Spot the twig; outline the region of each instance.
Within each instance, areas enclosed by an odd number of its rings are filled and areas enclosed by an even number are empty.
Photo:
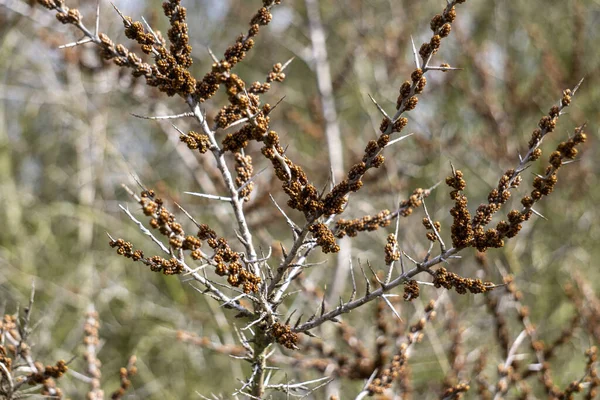
[[[190,112],[186,112],[181,114],[162,116],[146,116],[133,113],[131,113],[131,115],[137,118],[151,120],[164,120],[177,119],[187,117],[192,117],[195,115],[194,114]]]

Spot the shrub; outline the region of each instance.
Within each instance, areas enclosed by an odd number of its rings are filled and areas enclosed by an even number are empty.
[[[137,78],[124,90],[134,94],[141,82],[154,89],[143,92],[147,97],[168,96],[184,112],[136,117],[158,123],[173,122],[170,134],[177,131],[181,160],[193,170],[195,182],[206,191],[185,192],[203,200],[200,211],[167,199],[171,192],[164,183],[154,190],[136,178],[137,189],[123,186],[139,210],[119,206],[153,247],[119,238],[109,223],[109,245],[120,255],[166,277],[165,289],[178,274],[188,296],[192,288],[219,306],[211,308],[217,323],[204,334],[183,323],[169,339],[238,360],[234,377],[219,371],[220,391],[227,397],[269,398],[279,391],[287,396],[342,397],[392,396],[451,399],[469,395],[481,398],[545,395],[558,399],[572,398],[576,392],[591,400],[597,393],[596,347],[588,344],[576,374],[553,370],[551,362],[582,325],[586,344],[598,340],[599,303],[587,281],[573,270],[572,283],[563,289],[573,305],[569,323],[555,321],[564,331],[546,344],[531,319],[510,254],[519,254],[515,248],[505,251],[506,261],[491,264],[487,252],[506,247],[512,242],[529,243],[527,226],[544,215],[538,209],[556,189],[574,187],[573,182],[558,182],[565,169],[570,169],[587,139],[586,122],[571,126],[569,136],[542,154],[543,141],[557,131],[557,123],[577,98],[582,79],[556,93],[557,103],[549,102],[517,156],[494,154],[506,166],[476,208],[468,201],[483,191],[471,181],[488,175],[480,164],[476,173],[468,156],[443,163],[446,178],[437,183],[427,176],[429,158],[416,168],[424,171],[420,183],[389,176],[411,170],[401,164],[401,146],[414,139],[425,154],[436,147],[431,137],[408,134],[407,129],[426,115],[416,113],[428,96],[443,109],[442,90],[451,91],[448,75],[462,72],[444,61],[461,62],[460,51],[443,55],[453,60],[438,60],[469,1],[451,0],[430,21],[428,39],[421,44],[402,38],[411,49],[413,66],[395,88],[399,91],[392,112],[387,100],[368,96],[379,115],[371,141],[348,134],[353,116],[344,124],[338,114],[346,59],[337,78],[333,73],[318,1],[305,0],[311,56],[307,62],[317,78],[312,121],[288,108],[287,100],[273,95],[297,60],[274,63],[263,78],[252,83],[253,64],[262,65],[270,49],[255,50],[281,1],[265,0],[249,18],[249,26],[219,57],[209,51],[213,63],[204,75],[196,74],[192,54],[193,32],[202,26],[188,23],[188,13],[178,0],[162,3],[168,26],[166,37],[145,21],[128,16],[115,7],[131,45],[122,44],[101,30],[99,8],[94,25],[76,8],[71,8],[62,0],[37,0],[62,23],[83,34],[83,38],[62,47],[95,46],[100,58]],[[1,394],[10,399],[27,393],[26,383],[44,396],[63,397],[54,380],[63,377],[69,363],[62,360],[47,366],[33,361],[29,342],[31,303],[21,318],[7,314],[0,328]],[[464,100],[487,122],[507,151],[510,120],[498,102],[490,98],[489,71],[475,62],[472,73],[486,85],[481,94],[466,93]],[[98,332],[101,317],[90,307],[84,326],[84,373],[74,374],[89,385],[88,398],[102,398]],[[120,385],[111,398],[123,398],[137,369],[135,356],[120,371]],[[497,139],[484,135],[465,152],[469,157],[492,156],[488,143]],[[154,160],[147,164],[167,178],[180,179],[177,167]],[[306,158],[315,142],[282,134],[296,131],[319,136],[313,160]],[[139,136],[133,134],[124,156],[146,151]],[[388,66],[401,63],[401,53],[377,49]],[[477,55],[475,40],[462,32],[460,38],[466,54]],[[436,357],[435,373],[411,372],[411,361],[421,368]],[[176,362],[168,359],[138,352],[138,359],[167,364]],[[66,80],[86,63],[80,59],[70,62]],[[474,316],[471,301],[487,308],[488,316]],[[230,321],[237,343],[221,341],[231,327],[222,321]],[[177,381],[180,377],[166,367],[164,380]],[[496,355],[489,355],[489,338],[494,336]],[[193,388],[205,396],[214,387]],[[167,391],[174,399],[190,394]],[[536,256],[521,250],[520,256],[531,260]],[[453,136],[444,145],[451,155]],[[113,71],[105,63],[94,69]],[[404,193],[399,202],[388,198]],[[137,324],[135,315],[125,324]],[[180,314],[186,321],[195,315]]]

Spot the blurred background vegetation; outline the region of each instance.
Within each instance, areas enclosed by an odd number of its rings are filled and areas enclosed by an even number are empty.
[[[227,206],[183,194],[186,190],[224,194],[210,156],[201,158],[181,144],[170,123],[139,120],[130,114],[157,115],[186,112],[186,106],[180,98],[167,98],[115,66],[103,63],[92,45],[60,50],[56,47],[79,39],[78,31],[58,23],[51,12],[23,1],[0,0],[0,289],[0,303],[7,314],[26,302],[32,282],[36,285],[34,348],[39,359],[48,363],[80,355],[85,310],[92,302],[100,314],[102,347],[99,356],[107,391],[118,386],[118,370],[132,353],[137,355],[139,371],[130,398],[159,399],[195,398],[195,393],[228,393],[248,371],[239,361],[177,340],[177,330],[189,331],[222,344],[236,344],[233,316],[177,278],[161,276],[114,254],[108,245],[107,232],[151,253],[155,249],[117,207],[121,203],[142,214],[119,185],[134,185],[132,174],[170,203],[178,202],[199,221],[209,224],[225,237],[235,238],[231,213]],[[427,87],[405,130],[415,135],[386,151],[385,174],[368,174],[363,191],[353,197],[346,219],[393,208],[399,199],[407,198],[415,187],[431,187],[449,174],[451,162],[465,173],[472,210],[484,200],[505,169],[516,166],[540,117],[561,97],[561,91],[587,78],[557,128],[543,143],[544,159],[577,125],[587,121],[588,139],[577,162],[561,169],[556,191],[537,208],[547,219],[533,218],[506,248],[488,251],[488,270],[482,270],[470,248],[447,267],[460,274],[501,283],[501,269],[514,273],[540,337],[550,343],[567,327],[576,310],[565,294],[565,287],[577,277],[594,291],[600,290],[600,207],[599,157],[600,88],[600,2],[596,0],[496,2],[468,1],[458,9],[458,21],[433,62],[447,62],[463,71],[429,74]],[[411,34],[418,45],[430,37],[429,20],[444,7],[445,1],[377,0],[320,1],[331,68],[346,168],[360,158],[367,141],[376,137],[380,115],[367,96],[371,93],[386,110],[393,110],[398,88],[414,68],[410,43]],[[293,58],[284,84],[275,84],[264,100],[272,104],[285,97],[271,118],[291,158],[303,166],[318,188],[327,183],[329,169],[319,94],[311,61],[311,46],[304,0],[286,0],[274,10],[273,23],[259,34],[256,47],[236,72],[248,82],[263,80],[273,64]],[[435,398],[444,376],[444,355],[451,343],[444,316],[453,314],[463,330],[464,355],[469,371],[482,348],[489,353],[489,376],[494,380],[501,357],[491,317],[486,311],[482,296],[452,294],[424,340],[414,349],[411,365],[416,398]],[[196,77],[202,77],[212,63],[206,48],[218,55],[245,29],[260,0],[199,0],[186,3]],[[259,176],[255,193],[247,207],[257,244],[266,252],[292,242],[289,232],[267,196],[270,192],[284,205],[285,199],[269,168]],[[556,357],[555,382],[563,387],[583,374],[584,350],[596,339],[581,328]],[[422,226],[423,210],[418,210],[400,224],[400,244],[408,254],[422,258],[428,246]],[[361,235],[351,243],[354,260],[371,261],[378,269],[389,229]],[[168,26],[158,1],[120,1],[115,4],[134,19],[145,16],[152,26],[166,32]],[[301,289],[331,287],[337,259],[318,253],[310,261],[329,261],[308,271]],[[443,184],[425,201],[434,219],[442,222],[442,233],[449,237],[451,201]],[[375,346],[374,304],[345,317],[369,347]],[[108,2],[101,1],[101,29],[117,41],[135,47],[124,36],[120,19]],[[364,383],[341,380],[320,391],[315,398],[325,398],[327,391],[352,399]],[[68,6],[80,8],[88,25],[94,25],[95,1],[68,1]],[[73,398],[81,398],[86,386],[69,376],[59,384]],[[295,306],[315,310],[319,300],[307,295],[295,299]],[[285,369],[286,376],[301,379],[320,376],[316,373]],[[224,97],[222,93],[206,105],[208,115],[214,115]],[[534,176],[527,172],[513,204],[526,192]],[[415,312],[414,303],[398,305],[407,323]],[[269,165],[254,146],[255,172]],[[439,297],[438,290],[423,285],[422,300]],[[327,327],[315,332],[330,340],[336,332]],[[512,317],[511,341],[522,329]],[[71,363],[74,369],[84,368],[80,357]],[[543,163],[529,169],[541,173]],[[506,305],[507,317],[516,313]]]

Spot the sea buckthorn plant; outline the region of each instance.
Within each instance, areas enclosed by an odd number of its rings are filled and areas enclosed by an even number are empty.
[[[170,0],[161,4],[165,20],[128,15],[115,4],[113,18],[121,22],[126,41],[104,32],[99,1],[95,15],[86,15],[67,0],[36,0],[39,6],[81,37],[61,47],[72,54],[92,47],[99,61],[89,74],[115,70],[121,80],[131,79],[124,91],[142,92],[140,103],[169,101],[179,111],[146,116],[131,112],[140,124],[160,124],[170,137],[177,136],[179,157],[193,172],[194,183],[204,190],[191,190],[181,199],[159,182],[154,186],[135,176],[123,189],[133,206],[119,206],[138,233],[107,227],[108,245],[144,278],[152,272],[163,275],[167,289],[178,279],[191,303],[206,296],[206,310],[197,305],[184,320],[192,320],[198,313],[215,315],[216,329],[181,322],[163,341],[231,359],[231,371],[208,368],[200,381],[183,383],[182,392],[154,393],[148,380],[131,381],[143,360],[145,370],[153,363],[168,365],[177,361],[138,352],[119,371],[119,385],[110,398],[166,398],[209,397],[215,389],[206,380],[219,380],[221,393],[211,398],[414,398],[517,398],[592,399],[598,396],[597,343],[600,336],[600,303],[589,281],[574,270],[562,288],[573,309],[567,322],[553,324],[556,333],[540,332],[525,301],[518,269],[511,266],[511,244],[535,235],[534,220],[546,220],[539,209],[558,192],[577,184],[562,177],[565,170],[583,168],[574,163],[588,143],[590,124],[584,120],[560,128],[569,132],[556,140],[559,123],[587,86],[582,78],[570,79],[549,99],[537,101],[544,106],[525,143],[510,146],[519,152],[499,155],[504,166],[482,198],[476,189],[484,174],[474,170],[468,158],[447,157],[441,166],[446,177],[402,184],[390,174],[412,173],[400,166],[404,145],[414,139],[423,154],[434,151],[432,141],[407,131],[422,118],[445,118],[434,113],[418,113],[421,106],[448,89],[448,76],[461,76],[461,58],[479,54],[464,29],[456,29],[463,14],[473,24],[472,0],[447,0],[430,19],[425,42],[395,26],[382,40],[397,39],[392,46],[405,47],[412,58],[408,62],[398,50],[376,48],[366,59],[379,55],[395,83],[395,99],[369,94],[372,133],[358,137],[350,132],[351,124],[340,125],[340,94],[358,51],[342,60],[339,76],[334,75],[318,0],[304,0],[310,52],[297,51],[299,59],[273,61],[258,81],[253,66],[269,59],[269,50],[259,45],[274,20],[294,17],[279,12],[290,0],[256,0],[246,28],[223,51],[198,49],[194,37],[204,26],[192,22],[184,1]],[[87,399],[104,399],[101,369],[101,317],[91,306],[83,323],[82,363],[75,357],[46,365],[32,355],[30,321],[34,295],[24,313],[6,314],[0,326],[0,397],[11,399],[35,393],[52,398],[77,397],[74,385],[60,389],[66,372],[86,385]],[[312,67],[317,88],[309,120],[289,108],[299,95],[281,96],[296,64],[304,61]],[[511,130],[497,105],[487,93],[465,95],[494,131],[479,132],[482,140],[504,142]],[[302,145],[291,134],[315,136],[320,147],[324,145],[327,162],[309,159],[291,145]],[[553,363],[564,348],[573,347],[574,338],[579,338],[576,361],[566,370]],[[486,320],[464,314],[474,301],[487,311]],[[422,380],[414,370],[436,362],[438,366]],[[124,158],[144,147],[138,137],[129,143]],[[491,353],[478,334],[493,337],[497,354]],[[134,314],[119,323],[126,332],[138,323]],[[490,79],[484,67],[475,64],[473,75],[482,80]],[[202,72],[195,64],[199,58],[212,60],[208,69]],[[390,207],[378,209],[380,193],[388,194]],[[85,68],[82,59],[75,60],[66,75]],[[183,380],[175,373],[152,380]],[[23,15],[25,9],[12,3],[6,6]],[[492,157],[487,143],[479,157]],[[358,37],[367,38],[370,30],[362,26]],[[451,45],[456,30],[459,44]],[[499,262],[494,253],[506,255]],[[289,48],[298,46],[290,37]],[[165,35],[157,27],[168,26]]]

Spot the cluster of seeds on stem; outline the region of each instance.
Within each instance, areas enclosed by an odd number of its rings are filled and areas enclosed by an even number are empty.
[[[134,21],[129,17],[125,16],[123,20],[125,27],[125,33],[127,37],[139,43],[144,53],[155,55],[155,64],[151,66],[141,62],[136,62],[139,58],[119,44],[117,50],[121,48],[128,53],[128,62],[135,65],[143,65],[139,68],[145,77],[148,85],[156,87],[170,96],[178,94],[184,97],[193,93],[195,89],[196,81],[188,70],[192,66],[191,49],[189,42],[188,27],[186,21],[186,9],[180,5],[180,0],[171,0],[163,3],[164,14],[169,18],[170,26],[168,33],[170,45],[168,50],[165,41],[157,32],[147,32],[140,21]],[[116,57],[115,62],[119,65],[128,65],[122,57]],[[105,49],[105,56],[110,56],[110,49]]]
[[[409,198],[405,200],[400,203],[399,212],[402,217],[406,217],[412,214],[413,210],[421,206],[424,199],[430,195],[431,191],[419,188],[416,188],[413,192]]]
[[[536,129],[532,133],[532,135],[528,144],[528,152],[526,157],[526,161],[535,161],[542,155],[542,151],[538,147],[544,137],[555,129],[557,122],[562,110],[571,104],[573,93],[570,89],[564,89],[559,105],[551,107],[547,115],[543,116],[540,120]]]
[[[189,43],[188,27],[186,21],[186,9],[180,5],[180,0],[170,0],[163,3],[163,8],[165,16],[169,18],[170,23],[170,27],[168,31],[168,37],[171,44],[170,47],[170,52],[175,58],[178,65],[188,68],[192,65],[191,51],[192,49]]]
[[[138,55],[131,51],[121,44],[115,44],[105,33],[100,33],[99,36],[102,48],[100,53],[103,58],[107,60],[112,60],[117,66],[131,68],[133,76],[138,77],[143,76],[148,84],[151,85],[159,78],[153,75],[157,72],[156,66],[153,66],[143,61]]]
[[[388,227],[391,223],[391,214],[389,210],[382,210],[382,211],[373,216],[368,215],[361,218],[349,220],[339,219],[336,223],[336,235],[339,239],[345,236],[353,237],[357,236],[359,232],[368,231],[374,231],[382,227]]]
[[[286,77],[285,73],[283,71],[283,65],[277,62],[269,73],[266,78],[265,83],[255,82],[248,88],[248,93],[258,94],[262,94],[267,92],[271,87],[271,82],[283,82]]]
[[[249,271],[243,264],[240,253],[233,251],[225,238],[219,237],[208,225],[200,224],[197,236],[186,235],[182,225],[177,222],[174,215],[166,209],[161,199],[156,197],[154,191],[147,190],[142,192],[139,202],[145,215],[150,217],[150,226],[169,238],[169,244],[173,252],[188,251],[194,260],[202,260],[214,266],[216,274],[220,276],[227,276],[227,280],[230,285],[236,287],[241,286],[245,293],[256,292],[261,281],[260,277]],[[132,244],[121,239],[110,241],[111,247],[116,247],[119,254],[150,266],[151,270],[170,275],[184,273],[184,265],[175,257],[167,260],[159,256],[145,258],[141,250],[134,250]],[[204,241],[214,252],[212,258],[205,254],[201,249]]]
[[[263,7],[259,9],[250,21],[250,27],[247,33],[238,37],[233,45],[229,46],[226,50],[223,59],[213,64],[211,72],[207,73],[202,79],[196,83],[194,98],[200,102],[204,102],[213,96],[218,90],[221,84],[227,80],[233,67],[246,58],[247,52],[254,47],[254,38],[259,32],[261,26],[268,25],[272,18],[270,10],[274,5],[280,4],[281,0],[263,0]]]
[[[404,290],[403,299],[406,301],[411,301],[419,297],[420,292],[420,288],[416,280],[408,280],[404,285]]]
[[[348,220],[340,218],[336,222],[334,233],[336,237],[341,238],[345,236],[353,237],[357,236],[359,232],[372,231],[389,226],[394,218],[400,217],[408,217],[414,210],[422,205],[422,201],[430,195],[431,191],[419,188],[416,188],[408,199],[402,201],[399,206],[397,212],[393,213],[386,209],[374,215],[368,215],[360,218]]]
[[[435,275],[433,283],[436,288],[444,287],[446,289],[454,288],[458,294],[466,294],[468,290],[472,294],[484,293],[494,286],[492,282],[483,282],[479,279],[464,278],[452,272],[447,271],[445,268],[441,267],[433,274]]]
[[[324,253],[335,253],[339,252],[340,248],[335,241],[335,237],[332,232],[325,224],[321,223],[315,223],[309,227],[309,230],[317,240],[317,245],[319,245]]]
[[[455,170],[452,175],[446,178],[446,184],[455,190],[450,192],[450,197],[455,203],[454,207],[450,210],[450,213],[454,219],[451,231],[453,246],[460,249],[469,246],[472,240],[473,232],[470,220],[471,216],[467,206],[468,202],[467,196],[461,193],[466,187],[466,182],[463,178],[463,173],[459,170]]]
[[[56,17],[61,23],[66,24],[77,24],[81,22],[81,15],[78,9],[71,9],[64,4],[64,0],[38,0],[39,4],[51,10],[56,10],[57,12]]]
[[[297,343],[298,345],[299,338],[298,334],[294,333],[289,325],[285,325],[277,322],[273,324],[270,331],[273,338],[280,344],[287,348],[292,349],[298,349]]]
[[[177,94],[185,97],[191,94],[195,91],[196,81],[190,73],[189,70],[192,64],[191,51],[192,49],[189,43],[188,27],[186,21],[186,9],[180,5],[180,0],[170,0],[163,3],[164,14],[169,18],[170,26],[168,33],[168,37],[170,42],[170,46],[168,50],[164,44],[155,45],[156,63],[153,67],[153,78],[147,81],[150,86],[156,86],[162,91],[166,93],[170,96]],[[140,23],[136,31],[141,33],[143,40],[153,35],[144,34],[138,28],[143,28]],[[146,47],[141,47],[144,52],[151,52],[146,43]],[[125,24],[127,28],[127,22]]]
[[[235,181],[237,188],[242,188],[240,191],[240,198],[244,199],[244,201],[248,201],[254,186],[253,182],[249,182],[252,176],[253,170],[252,159],[250,155],[244,155],[241,153],[235,153],[235,168],[237,176]]]
[[[434,242],[438,240],[438,237],[435,232],[440,233],[441,229],[441,225],[439,221],[436,221],[432,224],[428,218],[423,218],[422,223],[426,229],[431,231],[432,232],[427,232],[426,236],[429,241]]]
[[[215,232],[205,224],[200,224],[198,235],[199,240],[205,240],[210,247],[215,251],[212,262],[216,263],[216,267],[215,272],[220,276],[227,276],[227,281],[230,285],[235,287],[242,286],[244,293],[249,293],[258,291],[258,286],[261,282],[261,278],[255,275],[242,265],[240,253],[234,252],[229,245],[225,238],[218,238]],[[192,258],[197,256],[192,253]]]
[[[109,241],[110,246],[117,249],[117,254],[121,255],[134,261],[139,261],[150,267],[151,271],[156,272],[161,272],[166,275],[174,275],[181,274],[184,269],[182,264],[174,257],[168,260],[159,256],[154,256],[146,258],[141,250],[134,250],[132,243],[131,243],[119,238],[119,239]]]
[[[497,188],[493,189],[488,195],[488,203],[480,205],[477,209],[472,221],[472,226],[475,244],[475,247],[480,251],[484,251],[490,247],[495,248],[502,247],[504,243],[500,234],[494,229],[485,230],[485,226],[491,222],[494,214],[510,199],[511,195],[510,189],[518,187],[521,182],[521,176],[517,174],[514,169],[508,169],[500,178]]]
[[[534,212],[531,207],[544,196],[548,195],[553,191],[558,179],[556,173],[566,160],[573,160],[578,153],[577,146],[585,142],[588,136],[583,132],[584,126],[576,127],[574,135],[570,139],[559,144],[556,150],[549,156],[549,164],[545,170],[544,175],[537,175],[534,179],[532,192],[521,199],[522,210],[511,210],[507,215],[507,221],[503,220],[499,221],[495,228],[486,228],[494,216],[511,197],[511,189],[517,188],[522,182],[521,174],[526,163],[537,160],[541,155],[541,151],[538,147],[544,136],[554,130],[562,109],[570,105],[573,91],[565,90],[558,106],[553,106],[546,115],[541,118],[529,142],[528,153],[521,161],[519,168],[506,170],[501,177],[497,186],[488,195],[488,203],[479,205],[472,219],[467,206],[468,202],[467,196],[461,193],[465,189],[466,185],[462,172],[453,170],[453,174],[446,179],[446,184],[455,190],[450,191],[450,198],[455,201],[455,206],[449,211],[454,219],[451,230],[454,247],[459,249],[471,246],[483,252],[490,248],[499,248],[504,246],[504,238],[511,238],[517,235],[522,227],[522,223],[530,219]]]
[[[456,18],[456,11],[455,4],[462,4],[467,0],[456,0],[454,1],[450,1],[448,5],[442,13],[434,16],[429,24],[433,34],[430,41],[422,44],[419,50],[419,53],[425,65],[434,53],[435,55],[439,49],[442,38],[448,37],[451,31],[451,25]]]
[[[384,116],[380,126],[381,134],[378,139],[369,141],[365,149],[362,161],[353,165],[348,173],[346,178],[336,185],[325,197],[324,215],[332,215],[341,213],[346,202],[348,193],[358,191],[363,185],[362,178],[367,171],[372,168],[379,168],[386,159],[380,154],[389,142],[393,133],[401,132],[409,121],[404,117],[400,117],[401,113],[412,110],[417,106],[418,100],[416,95],[422,93],[426,85],[425,71],[421,68],[416,68],[411,74],[411,81],[406,80],[401,86],[396,105],[398,117],[393,121]],[[423,44],[420,53],[425,66],[431,56],[437,52],[441,42],[441,38],[449,35],[452,23],[456,17],[455,4],[463,3],[467,0],[456,0],[450,2],[442,14],[437,15],[432,21],[432,28],[434,34],[430,42]]]
[[[561,167],[565,160],[571,160],[575,158],[578,153],[576,146],[584,143],[587,139],[587,135],[583,132],[584,126],[580,126],[575,129],[574,136],[568,140],[560,143],[554,152],[549,157],[549,164],[545,170],[545,174],[536,176],[533,181],[533,189],[529,196],[522,197],[521,202],[525,208],[525,212],[529,211],[534,204],[544,196],[548,196],[553,191],[557,181],[557,172]]]
[[[142,23],[122,14],[126,36],[138,43],[145,54],[152,54],[155,58],[155,64],[150,64],[143,61],[141,57],[120,44],[115,44],[105,33],[100,33],[92,39],[101,47],[101,54],[104,59],[113,61],[116,65],[133,69],[133,75],[137,77],[144,76],[148,85],[156,87],[170,96],[177,94],[185,97],[195,92],[197,83],[189,71],[192,62],[185,8],[180,5],[180,0],[170,0],[163,3],[163,9],[170,22],[168,36],[171,43],[169,49],[167,49],[165,40],[159,32],[147,31]],[[80,26],[81,22],[81,16],[78,10],[66,7],[63,0],[37,0],[41,5],[57,12],[56,16],[62,23]]]
[[[180,134],[180,141],[186,144],[190,150],[198,150],[202,154],[206,153],[210,148],[211,144],[208,135],[202,133],[198,133],[194,131],[189,131],[188,133],[184,133]]]
[[[385,261],[386,265],[391,265],[394,261],[398,261],[400,258],[400,253],[398,250],[398,244],[397,239],[395,234],[389,234],[387,238],[387,242],[384,249],[385,257]]]

